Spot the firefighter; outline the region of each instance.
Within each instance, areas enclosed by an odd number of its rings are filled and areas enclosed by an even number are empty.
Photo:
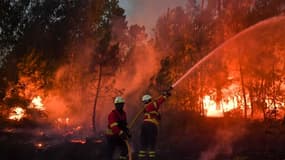
[[[153,101],[151,96],[147,94],[142,97],[142,101],[144,104],[144,117],[140,135],[140,147],[141,147],[138,153],[138,156],[139,160],[152,160],[156,159],[156,153],[155,148],[156,144],[156,140],[158,133],[158,128],[160,120],[160,116],[159,109],[161,105],[171,94],[170,89],[168,90],[163,92],[163,94],[155,100],[154,99]]]
[[[116,97],[114,101],[115,109],[111,111],[111,112],[108,116],[108,127],[106,133],[108,148],[108,160],[112,160],[114,155],[115,150],[118,148],[120,151],[120,155],[119,160],[124,160],[128,159],[128,148],[126,143],[124,142],[131,136],[127,127],[127,120],[126,113],[123,108],[124,108],[125,101],[122,97],[118,96],[119,97]]]

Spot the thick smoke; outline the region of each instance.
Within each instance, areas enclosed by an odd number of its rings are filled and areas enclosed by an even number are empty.
[[[80,49],[80,55],[75,51],[70,56],[70,63],[62,65],[58,70],[55,75],[54,81],[55,85],[52,90],[48,91],[48,95],[44,99],[44,103],[49,113],[50,118],[56,121],[60,118],[63,119],[69,118],[70,123],[74,126],[78,125],[83,126],[86,128],[91,128],[92,117],[94,101],[96,94],[98,79],[98,74],[96,71],[96,66],[94,66],[94,72],[89,72],[93,62],[91,57],[94,51],[93,43],[89,39],[90,42],[86,44],[80,44],[76,47]],[[96,111],[96,126],[97,130],[104,130],[106,127],[108,113],[114,108],[113,101],[115,96],[119,95],[124,97],[126,101],[126,112],[136,112],[138,108],[133,106],[139,106],[140,101],[139,100],[142,92],[146,90],[150,83],[151,79],[159,69],[160,56],[151,45],[145,42],[139,41],[132,47],[132,51],[126,49],[126,52],[130,52],[128,56],[113,76],[103,76],[102,79],[100,91]],[[104,68],[103,70],[103,75],[105,74]],[[113,33],[117,35],[120,33]]]
[[[61,127],[61,125],[66,125],[71,128],[80,126],[86,129],[90,130],[91,126],[93,103],[95,95],[95,91],[96,79],[93,77],[96,77],[95,73],[89,72],[91,60],[91,52],[94,49],[87,44],[76,46],[81,49],[81,54],[75,54],[78,52],[71,52],[68,64],[63,64],[57,71],[54,76],[54,85],[51,89],[47,91],[47,95],[43,99],[43,104],[45,105],[49,119],[58,127]]]
[[[145,44],[143,45],[136,46],[134,50],[134,53],[130,58],[126,64],[116,73],[116,81],[115,88],[124,88],[125,90],[124,95],[126,95],[126,97],[134,97],[131,95],[138,95],[142,93],[148,86],[150,82],[152,76],[158,71],[159,63],[159,55],[150,45]]]

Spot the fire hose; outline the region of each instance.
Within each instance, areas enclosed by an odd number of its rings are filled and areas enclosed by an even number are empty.
[[[184,79],[198,66],[204,61],[206,61],[204,60],[208,57],[205,58],[205,56],[202,60],[197,63],[192,67],[182,76],[166,90],[167,92],[173,89],[174,88]],[[140,111],[139,109],[139,111],[135,116],[128,127],[131,129],[140,115],[143,113],[144,109],[144,107],[142,107]]]
[[[191,68],[180,78],[167,89],[166,92],[168,92],[174,88],[175,87],[186,77],[193,71],[196,66],[200,65],[200,63],[197,64],[193,67]],[[141,107],[141,109],[137,113],[128,126],[129,129],[131,129],[134,125],[138,118],[143,112],[145,107]],[[128,140],[125,140],[125,142],[127,146],[128,150],[128,154],[129,160],[132,160],[132,151],[129,143]]]
[[[141,115],[144,110],[144,107],[142,107],[142,108],[135,116],[128,126],[129,129],[131,129],[140,115]],[[127,147],[128,151],[128,160],[132,160],[132,149],[131,148],[128,140],[124,140],[125,143]]]
[[[132,160],[132,151],[129,143],[128,140],[124,140],[125,143],[127,147],[128,151],[128,160]]]

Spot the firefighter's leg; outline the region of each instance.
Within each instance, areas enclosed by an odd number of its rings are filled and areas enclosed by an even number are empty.
[[[112,160],[113,159],[113,155],[116,147],[116,143],[114,138],[112,137],[108,137],[106,138],[107,140],[107,148],[106,152],[108,152],[106,154],[107,160]]]
[[[149,135],[150,133],[149,142],[149,149],[148,154],[149,160],[155,160],[156,158],[157,157],[155,147],[156,149],[156,144],[158,131],[157,126],[153,124],[153,126],[152,124],[149,128]]]
[[[128,160],[128,154],[129,150],[128,152],[128,147],[125,141],[121,139],[120,138],[119,144],[120,148],[121,152],[120,150],[121,154],[120,152],[119,160]]]
[[[137,157],[138,155],[138,160],[146,160],[147,158],[147,128],[145,124],[143,124],[141,129],[140,140],[140,147],[141,147],[139,151]]]

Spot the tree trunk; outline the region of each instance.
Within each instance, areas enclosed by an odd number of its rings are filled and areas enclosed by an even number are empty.
[[[255,101],[251,90],[250,89],[249,98],[250,96],[250,100],[251,104],[250,102],[251,106],[250,104],[251,108],[251,120],[253,118],[254,114],[254,108],[255,110],[254,105],[256,105],[256,101]],[[255,98],[256,98],[256,97],[255,96]]]
[[[219,110],[221,109],[221,105],[222,95],[222,90],[221,92],[222,89],[219,85],[217,88],[216,86],[217,91],[216,94],[217,92],[216,101],[216,109]]]
[[[94,103],[93,108],[92,123],[92,128],[94,133],[96,133],[96,108],[99,95],[101,83],[102,75],[102,66],[103,65],[99,64],[98,79],[97,87]]]
[[[260,92],[261,98],[260,97],[261,101],[261,105],[264,118],[264,121],[268,120],[267,119],[266,111],[267,107],[266,101],[264,100],[266,100],[265,93],[265,82],[266,84],[264,77],[261,81],[260,88],[260,90],[261,94]]]
[[[199,73],[198,71],[200,84],[199,96],[201,100],[202,101],[198,103],[200,103],[200,114],[203,116],[205,116],[205,110],[203,100],[203,94],[204,80],[202,80],[201,76],[202,78],[203,67],[201,67],[201,71]]]
[[[244,117],[247,118],[247,105],[246,96],[244,84],[243,74],[241,64],[241,62],[239,62],[240,69],[239,67],[240,70],[240,74],[241,80],[242,91],[244,103]]]
[[[219,15],[221,15],[222,6],[222,2],[221,1],[223,0],[218,0],[217,9],[218,16]]]

